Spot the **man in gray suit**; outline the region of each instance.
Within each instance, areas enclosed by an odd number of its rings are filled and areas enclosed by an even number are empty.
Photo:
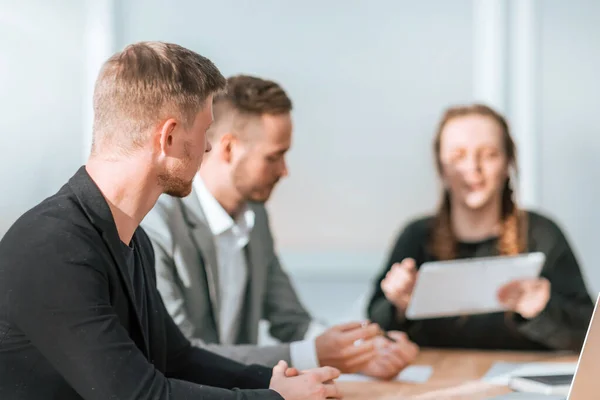
[[[385,339],[377,325],[354,322],[326,329],[313,321],[300,302],[276,255],[265,204],[278,180],[287,175],[285,155],[291,144],[292,123],[291,116],[292,103],[285,92],[277,83],[250,76],[236,76],[228,79],[228,91],[216,96],[214,102],[214,123],[208,133],[213,149],[205,158],[191,195],[183,199],[163,196],[141,224],[152,240],[156,255],[158,287],[168,310],[182,331],[194,344],[243,362],[257,362],[272,366],[279,360],[286,360],[299,370],[328,365],[347,373],[360,372],[383,379],[391,378],[415,358],[418,348],[401,332],[389,332],[395,341]],[[257,347],[259,321],[265,318],[270,324],[270,334],[284,344],[266,347]]]

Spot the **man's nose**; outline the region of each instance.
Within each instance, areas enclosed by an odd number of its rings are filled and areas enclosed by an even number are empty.
[[[287,164],[285,160],[283,160],[282,163],[282,168],[281,172],[280,177],[287,177],[289,174],[289,170]]]

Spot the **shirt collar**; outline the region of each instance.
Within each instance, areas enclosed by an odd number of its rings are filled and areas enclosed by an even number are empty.
[[[200,177],[196,177],[193,183],[194,189],[199,200],[212,234],[216,236],[222,234],[230,229],[235,233],[242,235],[248,235],[254,226],[255,218],[254,212],[245,204],[235,219],[235,220],[227,213],[207,188]]]

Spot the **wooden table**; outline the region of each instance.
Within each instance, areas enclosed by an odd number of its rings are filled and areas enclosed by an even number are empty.
[[[433,367],[433,372],[427,383],[417,384],[394,382],[338,382],[343,392],[345,400],[385,400],[416,399],[420,400],[463,399],[476,400],[483,399],[511,392],[507,387],[488,384],[480,380],[494,363],[498,361],[517,362],[535,362],[539,361],[560,362],[572,362],[577,361],[577,356],[571,354],[507,352],[422,349],[419,357],[413,365],[428,365]]]

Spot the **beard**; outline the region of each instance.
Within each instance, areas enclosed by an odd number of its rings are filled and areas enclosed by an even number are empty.
[[[258,183],[253,183],[248,173],[248,168],[246,159],[242,159],[234,168],[232,174],[232,183],[234,187],[243,199],[245,201],[249,201],[259,203],[264,203],[269,199],[274,188],[279,179],[277,179],[273,182],[256,184]]]
[[[187,196],[191,193],[192,189],[192,185],[193,179],[189,180],[185,180],[181,178],[168,173],[160,174],[158,177],[159,184],[162,188],[163,193],[167,194],[171,196],[182,198]]]
[[[192,161],[191,153],[189,143],[184,143],[184,158],[174,167],[168,170],[160,172],[157,177],[159,186],[162,188],[163,193],[172,196],[182,198],[188,196],[192,190],[192,185],[195,173],[189,178],[185,178],[189,172]]]

